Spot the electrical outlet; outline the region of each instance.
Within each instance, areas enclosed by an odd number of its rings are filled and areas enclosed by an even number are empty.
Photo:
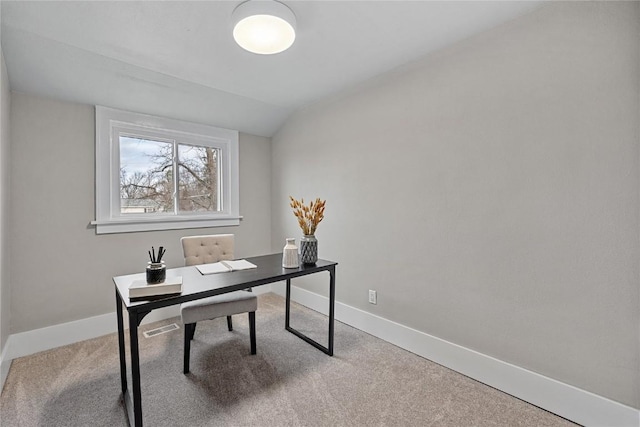
[[[369,303],[373,304],[377,304],[377,292],[374,290],[369,290]]]

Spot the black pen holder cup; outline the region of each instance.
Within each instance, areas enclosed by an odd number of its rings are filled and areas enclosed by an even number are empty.
[[[164,282],[166,278],[166,267],[164,262],[156,263],[149,262],[146,268],[146,278],[147,284],[156,284]]]

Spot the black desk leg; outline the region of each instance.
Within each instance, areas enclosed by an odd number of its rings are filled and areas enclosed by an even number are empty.
[[[298,331],[290,326],[290,310],[291,286],[290,279],[287,279],[286,288],[286,302],[285,325],[285,329],[330,356],[333,356],[334,332],[334,317],[335,295],[335,268],[331,268],[329,271],[330,275],[330,286],[329,309],[329,319],[328,346],[326,347]]]
[[[121,298],[116,288],[116,300],[117,318],[118,338],[119,350],[120,370],[121,378],[122,396],[124,400],[127,389],[126,359],[125,354],[125,345],[124,328],[123,311],[122,307],[123,303]]]
[[[143,425],[142,420],[141,395],[140,376],[139,351],[138,340],[138,314],[134,312],[129,312],[129,324],[130,342],[131,364],[132,373],[133,403],[134,427],[140,427]],[[130,423],[131,425],[131,418],[129,418]]]
[[[334,342],[334,328],[335,306],[335,268],[333,268],[329,271],[330,275],[330,285],[329,308],[329,325],[328,348],[328,355],[333,356]]]
[[[291,280],[287,278],[286,283],[286,297],[285,318],[285,329],[288,329],[290,325],[290,302],[291,284]]]

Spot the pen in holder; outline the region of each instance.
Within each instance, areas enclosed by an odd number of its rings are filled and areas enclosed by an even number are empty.
[[[164,282],[166,278],[166,267],[164,262],[149,262],[146,268],[146,278],[147,284],[156,284]]]
[[[160,246],[156,257],[155,249],[152,245],[152,249],[148,252],[150,261],[146,268],[146,278],[147,284],[156,284],[164,282],[166,278],[166,268],[165,264],[162,260],[163,255],[166,251],[163,246]]]

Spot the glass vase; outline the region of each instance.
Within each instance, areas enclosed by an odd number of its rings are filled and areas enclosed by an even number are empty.
[[[156,284],[164,282],[166,278],[166,267],[164,262],[156,263],[149,262],[146,268],[146,278],[147,284]]]

